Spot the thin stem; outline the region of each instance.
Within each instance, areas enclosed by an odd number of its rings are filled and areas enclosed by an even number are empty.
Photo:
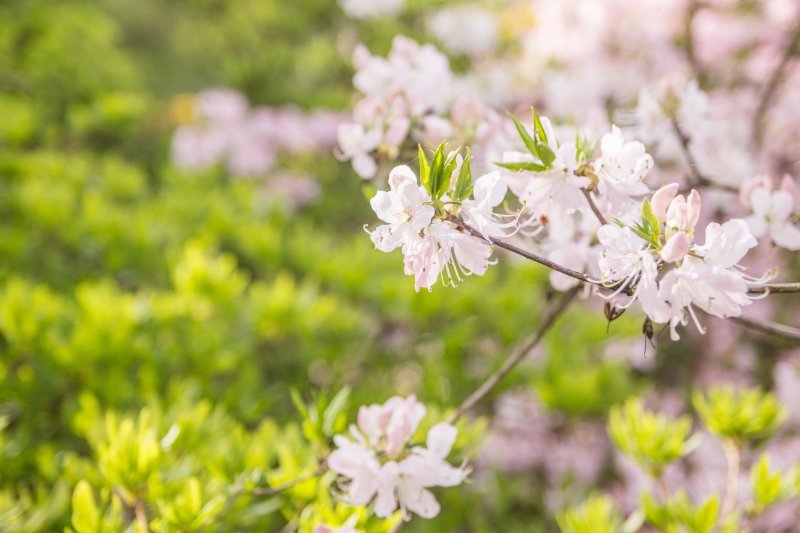
[[[607,285],[592,279],[587,275],[556,263],[545,257],[497,239],[489,238],[488,241],[494,245],[568,276],[583,282],[605,289],[613,290],[619,287],[619,282]],[[748,288],[748,294],[779,294],[800,293],[800,282],[793,282],[789,283],[783,283],[755,285]],[[486,239],[482,234],[456,217],[450,217],[449,220],[459,227],[464,229],[474,236],[482,239]]]
[[[543,318],[541,323],[535,332],[518,347],[505,361],[500,368],[490,375],[482,385],[463,401],[449,419],[448,423],[453,423],[487,396],[496,386],[504,378],[536,347],[557,319],[567,308],[579,290],[576,286],[564,294],[561,299]]]
[[[149,524],[146,511],[143,504],[142,500],[137,498],[135,502],[134,509],[135,516],[138,523],[140,529],[144,532],[149,531]]]
[[[599,221],[602,225],[606,225],[607,221],[597,206],[592,197],[590,191],[586,189],[581,189],[591,209]]]
[[[752,131],[753,141],[756,147],[760,148],[763,142],[764,126],[764,121],[774,97],[785,77],[785,72],[792,58],[797,54],[798,44],[800,41],[800,24],[793,29],[789,37],[780,61],[770,76],[764,88],[754,115],[753,114]]]
[[[677,118],[673,117],[671,120],[673,130],[678,139],[688,167],[691,180],[689,186],[706,187],[712,187],[734,193],[738,193],[738,189],[731,186],[721,185],[714,182],[700,171],[699,166],[691,151],[689,144],[691,140],[689,136],[685,133],[678,122]]]
[[[797,343],[800,342],[800,329],[770,321],[743,316],[731,317],[730,320],[750,329]]]
[[[768,284],[749,287],[748,292],[750,294],[783,294],[796,293],[800,292],[800,282],[793,282],[789,283],[784,283]]]
[[[735,509],[737,503],[740,468],[740,449],[736,442],[726,440],[723,445],[725,453],[727,466],[726,473],[726,480],[725,493],[720,515],[723,519],[730,515]]]
[[[528,251],[506,242],[493,238],[486,239],[480,232],[468,225],[458,218],[452,217],[448,219],[459,227],[464,229],[474,236],[488,241],[498,247],[514,253],[532,261],[536,262],[551,269],[583,282],[606,288],[614,288],[605,286],[599,282],[591,279],[588,275],[571,269],[558,264],[545,257]]]
[[[289,490],[299,484],[314,478],[320,475],[325,471],[321,468],[318,469],[281,484],[271,487],[259,488],[255,488],[249,491],[250,494],[258,496],[269,496],[278,494],[285,491]]]

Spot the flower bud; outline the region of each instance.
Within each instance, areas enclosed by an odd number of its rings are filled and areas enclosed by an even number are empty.
[[[666,262],[679,262],[686,256],[691,246],[691,245],[688,235],[682,231],[674,234],[668,239],[661,251],[661,258]]]

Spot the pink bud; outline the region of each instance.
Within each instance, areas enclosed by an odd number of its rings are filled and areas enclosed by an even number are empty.
[[[702,205],[699,193],[693,189],[690,193],[687,200],[688,206],[688,227],[683,229],[693,229],[697,223],[699,219]]]
[[[687,233],[681,231],[674,234],[670,237],[664,246],[661,251],[661,258],[667,262],[677,262],[682,260],[688,252],[691,246]]]
[[[677,183],[672,183],[661,188],[654,194],[651,201],[651,205],[654,211],[657,220],[661,223],[665,222],[667,209],[670,203],[677,193],[679,186]]]

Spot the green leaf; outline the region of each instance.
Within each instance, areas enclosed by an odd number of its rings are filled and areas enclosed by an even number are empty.
[[[444,152],[445,146],[445,142],[442,142],[439,146],[434,154],[430,168],[429,175],[430,176],[427,184],[422,184],[425,186],[432,198],[437,199],[437,194],[441,186],[444,179],[445,165],[445,157]]]
[[[308,419],[308,412],[307,407],[300,393],[296,388],[292,387],[290,390],[290,398],[292,402],[303,419]]]
[[[617,533],[623,529],[623,523],[621,515],[609,498],[601,495],[592,495],[584,503],[567,509],[556,516],[556,520],[560,530],[565,533]]]
[[[457,156],[460,151],[460,147],[451,153],[447,158],[445,162],[442,179],[439,187],[436,191],[436,198],[441,197],[448,189],[451,182],[451,178],[454,171],[457,166]]]
[[[642,204],[641,213],[644,231],[648,234],[647,241],[657,245],[661,232],[660,224],[648,199],[645,198]]]
[[[512,120],[518,132],[529,152],[537,158],[540,158],[537,146],[537,144],[519,120],[512,114],[508,112],[508,115]]]
[[[532,110],[534,129],[534,133],[537,140],[541,143],[547,144],[548,140],[546,132],[540,119],[537,113],[533,107],[530,109]]]
[[[454,199],[457,201],[461,201],[468,198],[472,194],[473,185],[471,169],[471,152],[468,148],[460,169],[456,183],[454,195]]]
[[[72,498],[72,524],[77,533],[98,533],[100,524],[100,515],[96,505],[92,488],[86,480],[81,480],[76,486]]]
[[[540,157],[540,159],[546,168],[550,168],[556,156],[548,145],[543,143],[538,143],[538,150]]]
[[[349,398],[350,390],[348,387],[344,387],[334,396],[324,411],[322,428],[325,435],[330,436],[334,433],[336,421],[346,406]]]
[[[498,162],[493,163],[498,166],[515,172],[526,171],[541,172],[546,170],[546,167],[537,163],[529,162],[506,163]]]
[[[420,182],[427,190],[430,177],[430,166],[428,162],[421,144],[418,144],[419,167],[420,169]]]
[[[662,414],[646,411],[640,399],[632,398],[622,405],[612,408],[609,414],[608,433],[615,446],[643,467],[652,472],[659,472],[667,465],[683,457],[696,447],[697,441],[689,437],[692,425],[690,417],[682,417],[672,420]]]
[[[699,393],[693,394],[693,404],[700,418],[707,429],[720,437],[741,443],[747,441],[757,444],[762,443],[770,438],[785,420],[787,415],[785,408],[780,404],[774,394],[764,392],[757,388],[736,390],[724,387],[710,389],[705,395]]]

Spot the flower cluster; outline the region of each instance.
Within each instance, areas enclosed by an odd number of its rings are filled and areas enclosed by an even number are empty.
[[[670,324],[672,339],[678,339],[676,325],[685,325],[691,317],[700,331],[704,331],[694,310],[694,305],[710,314],[723,318],[740,315],[742,307],[751,304],[748,282],[759,281],[745,275],[738,265],[749,249],[758,244],[744,220],[732,219],[721,225],[713,221],[705,227],[705,244],[694,244],[695,229],[700,218],[701,196],[694,190],[686,197],[677,194],[678,184],[670,184],[658,190],[650,200],[643,200],[640,219],[628,225],[620,221],[602,226],[597,233],[602,249],[599,262],[603,283],[617,288],[612,296],[617,296],[627,290],[632,297],[620,307],[626,308],[635,300],[639,301],[644,311],[653,322]]]
[[[434,155],[430,167],[423,151],[419,150],[421,167],[420,184],[410,167],[400,165],[392,170],[389,177],[389,191],[380,191],[371,199],[371,205],[376,214],[385,224],[378,227],[370,234],[376,249],[387,252],[400,248],[403,254],[406,274],[415,276],[415,290],[430,289],[441,278],[445,284],[455,285],[462,280],[462,276],[472,274],[483,275],[489,266],[492,249],[488,239],[504,235],[504,229],[510,225],[493,212],[506,196],[507,187],[499,172],[493,172],[472,180],[469,154],[463,159],[455,151],[445,158],[443,143]],[[473,235],[463,227],[461,219],[478,233]]]
[[[199,170],[223,163],[230,173],[241,176],[262,176],[274,168],[278,153],[299,153],[313,151],[329,151],[335,144],[336,131],[343,118],[340,114],[326,111],[318,111],[307,115],[293,107],[276,108],[264,107],[250,108],[245,96],[230,89],[213,89],[200,92],[194,100],[194,121],[176,129],[172,144],[172,159],[177,166],[189,170]]]
[[[791,250],[800,250],[800,230],[793,223],[800,212],[800,194],[792,177],[787,174],[781,179],[780,187],[776,189],[772,178],[764,175],[758,176],[744,180],[740,189],[740,199],[742,204],[753,213],[745,219],[755,237],[760,238],[766,236],[776,245]]]
[[[353,80],[354,86],[364,96],[353,108],[353,122],[340,125],[338,132],[339,159],[350,161],[357,175],[365,179],[374,178],[378,171],[377,158],[396,159],[411,139],[426,146],[436,145],[444,138],[457,139],[463,142],[477,139],[481,147],[488,146],[502,133],[502,122],[499,115],[484,104],[482,99],[474,95],[467,80],[460,80],[451,72],[448,59],[431,44],[422,45],[399,34],[394,40],[386,58],[372,55],[363,44],[356,47],[353,56],[356,73]]]
[[[408,166],[397,166],[389,175],[390,190],[378,192],[370,204],[384,224],[370,234],[375,247],[382,251],[403,250],[406,274],[415,276],[415,289],[430,288],[440,278],[454,286],[464,274],[485,274],[494,243],[518,232],[532,236],[531,245],[558,265],[550,279],[556,289],[564,290],[582,281],[610,290],[613,310],[620,313],[637,300],[652,323],[669,323],[673,340],[679,338],[676,327],[692,321],[703,331],[695,309],[723,318],[739,316],[743,307],[751,304],[750,288],[768,279],[748,277],[739,263],[757,243],[747,223],[790,245],[796,244],[788,218],[795,204],[793,182],[785,177],[781,190],[772,192],[771,180],[758,179],[743,189],[742,197],[749,200],[755,213],[746,221],[734,218],[722,224],[713,222],[704,227],[705,243],[695,243],[696,227],[700,221],[701,199],[696,189],[686,196],[678,194],[679,184],[675,183],[662,187],[648,199],[650,190],[644,181],[655,162],[642,143],[627,139],[616,125],[601,140],[595,158],[588,142],[579,134],[574,142],[561,143],[552,122],[534,112],[531,129],[511,117],[526,151],[507,151],[497,170],[472,181],[468,159],[460,164],[455,152],[446,157],[440,145],[431,167],[420,149],[421,184]],[[518,198],[516,212],[505,215],[494,212],[506,197],[508,188]]]
[[[342,435],[335,436],[336,449],[328,456],[328,466],[347,480],[344,485],[348,502],[354,505],[368,505],[374,500],[374,514],[383,518],[391,516],[399,507],[406,519],[413,513],[425,518],[431,518],[439,514],[440,506],[428,488],[437,486],[448,487],[459,485],[468,474],[465,468],[452,466],[446,460],[458,434],[456,428],[446,423],[440,423],[429,429],[425,447],[411,442],[427,410],[412,395],[407,398],[393,397],[382,405],[361,406],[358,416],[357,425],[350,428],[352,440]]]

